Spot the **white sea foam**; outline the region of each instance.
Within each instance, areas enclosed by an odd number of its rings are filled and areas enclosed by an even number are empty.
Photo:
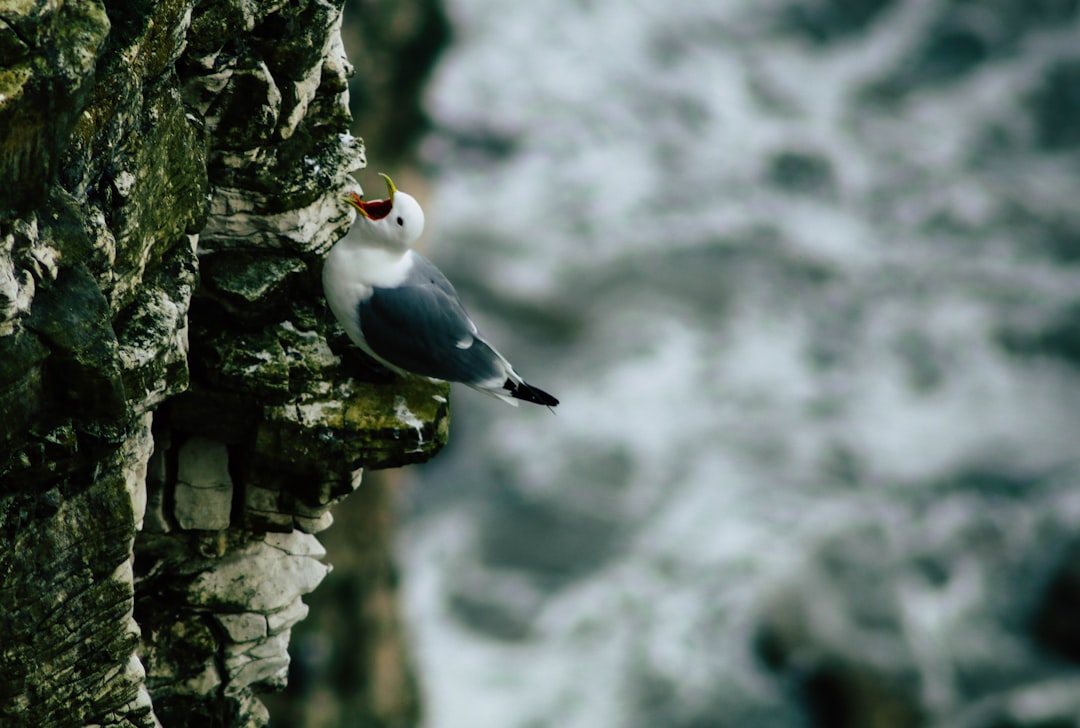
[[[999,102],[1018,93],[1033,58],[998,62],[947,88],[930,86],[887,109],[859,99],[865,85],[913,56],[939,1],[900,2],[873,32],[820,48],[781,34],[767,20],[779,2],[527,3],[457,0],[449,5],[460,35],[430,91],[429,106],[441,131],[429,146],[441,167],[435,213],[442,230],[431,252],[469,301],[477,290],[572,319],[564,337],[529,318],[506,320],[497,305],[472,311],[524,376],[562,399],[557,418],[454,391],[454,447],[421,471],[417,500],[434,499],[454,478],[460,498],[419,506],[405,536],[407,603],[428,698],[428,728],[612,727],[648,725],[638,689],[647,682],[690,717],[755,705],[785,726],[775,688],[748,654],[753,611],[776,578],[800,569],[812,544],[859,518],[892,530],[911,489],[970,467],[1050,468],[1073,457],[1080,418],[1077,377],[1057,363],[1012,357],[999,342],[1004,323],[1047,317],[1077,291],[1078,275],[1039,257],[1001,221],[1008,199],[1060,212],[1077,193],[1065,169],[1029,157],[1029,176],[971,156],[990,127],[1022,128],[1018,108]],[[497,551],[495,527],[522,514],[507,499],[580,519],[524,549],[542,555],[592,522],[616,535],[567,559],[565,580]],[[959,581],[955,591],[936,595],[903,589],[911,625],[933,649],[933,632],[958,623],[971,596]],[[526,626],[513,640],[470,626],[451,604],[468,578],[502,586],[478,597]],[[769,169],[780,151],[825,162],[808,190],[769,183]],[[471,136],[509,151],[475,151],[458,138]],[[928,681],[948,673],[924,654]],[[1017,173],[1034,192],[1017,193]]]

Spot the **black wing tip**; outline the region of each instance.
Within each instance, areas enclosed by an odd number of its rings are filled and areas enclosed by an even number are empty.
[[[554,407],[559,404],[559,400],[550,394],[538,388],[523,382],[519,384],[508,379],[504,386],[510,396],[516,399],[549,407]]]

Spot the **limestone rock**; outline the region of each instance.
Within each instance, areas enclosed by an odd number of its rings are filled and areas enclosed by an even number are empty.
[[[318,281],[323,256],[351,221],[340,195],[364,160],[364,144],[350,134],[339,2],[258,3],[175,0],[149,4],[76,0],[59,4],[26,2],[0,8],[0,227],[0,636],[0,724],[261,726],[269,719],[255,692],[284,682],[291,629],[308,611],[301,600],[329,571],[314,533],[331,525],[330,506],[358,488],[361,470],[419,462],[437,453],[447,438],[447,388],[417,381],[373,381],[342,346],[343,336],[324,306]]]
[[[228,469],[228,455],[225,446],[219,442],[196,436],[186,441],[177,456],[178,466],[174,490],[174,515],[180,528],[185,529],[221,530],[229,527],[229,513],[233,495],[233,484]]]

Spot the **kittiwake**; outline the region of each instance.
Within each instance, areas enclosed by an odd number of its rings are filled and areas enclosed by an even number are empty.
[[[389,195],[386,199],[367,201],[352,192],[344,199],[358,211],[352,232],[335,244],[326,258],[322,276],[324,292],[331,310],[351,340],[374,359],[397,373],[420,375],[431,380],[459,382],[516,406],[518,399],[554,408],[559,402],[554,396],[525,382],[502,356],[478,334],[477,327],[465,310],[452,284],[428,259],[411,249],[422,233],[426,219],[418,202],[409,194],[397,190],[389,176],[383,175]]]

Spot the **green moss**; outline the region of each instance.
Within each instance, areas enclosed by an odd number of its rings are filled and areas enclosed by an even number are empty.
[[[272,331],[260,331],[237,334],[223,333],[222,337],[211,343],[218,365],[210,373],[210,379],[213,383],[235,391],[255,393],[288,392],[289,366],[283,350]]]
[[[4,413],[0,421],[0,442],[7,441],[23,430],[40,415],[45,403],[45,396],[42,363],[48,355],[48,350],[33,333],[21,329],[12,334],[0,338],[0,412]],[[0,474],[4,464],[0,463]]]
[[[48,356],[48,350],[34,334],[24,329],[20,329],[11,335],[0,337],[0,389],[5,389],[20,381]]]
[[[289,279],[308,270],[304,261],[294,256],[288,256],[262,251],[242,250],[222,252],[205,255],[201,259],[203,283],[214,297],[236,313],[243,315],[245,309],[268,298],[272,300],[282,293]],[[259,304],[255,310],[265,308],[265,304]]]
[[[131,501],[122,476],[121,454],[113,449],[50,488],[25,488],[10,496],[0,497],[0,521],[11,538],[0,551],[0,634],[6,635],[0,648],[5,675],[0,693],[32,687],[25,704],[0,699],[0,724],[82,725],[123,703],[112,703],[117,694],[133,694],[138,685],[121,672],[135,646],[136,638],[127,627],[132,601],[132,584],[112,577],[117,567],[129,557],[134,527]]]
[[[117,317],[116,325],[120,359],[126,392],[133,401],[145,406],[156,404],[167,397],[184,392],[189,382],[186,355],[182,331],[186,328],[188,307],[197,279],[195,255],[186,245],[175,247],[155,275],[146,275],[131,305]]]
[[[109,2],[108,13],[113,26],[109,39],[112,51],[124,57],[130,65],[133,72],[141,78],[154,78],[162,76],[178,55],[184,41],[183,20],[191,5],[190,0],[167,0],[160,2],[149,0],[124,0],[124,2]]]
[[[295,474],[298,468],[328,469],[345,476],[360,467],[374,468],[393,467],[427,460],[442,448],[448,437],[449,385],[432,383],[416,378],[409,378],[382,385],[347,380],[331,391],[305,394],[284,405],[266,408],[256,436],[255,458],[266,471],[278,469]]]
[[[188,244],[186,236],[189,230],[201,228],[205,218],[207,182],[202,136],[187,118],[185,110],[172,83],[166,83],[152,96],[143,112],[138,132],[131,135],[117,153],[120,169],[130,175],[131,184],[125,195],[118,185],[112,192],[113,207],[107,211],[107,220],[116,238],[115,267],[118,291],[114,306],[119,307],[127,303],[146,268],[156,268],[164,251]]]
[[[29,48],[18,36],[9,25],[0,23],[0,66],[8,67],[12,66],[26,58],[29,54]]]
[[[28,63],[0,68],[0,93],[4,98],[4,105],[12,105],[8,108],[14,111],[14,104],[18,102],[24,91],[26,84],[33,76],[33,68]],[[8,127],[12,132],[14,128]]]
[[[92,76],[99,51],[109,30],[109,22],[100,3],[84,0],[57,5],[43,3],[30,5],[18,13],[8,6],[4,8],[5,26],[11,30],[6,42],[0,39],[0,52],[20,59],[18,65],[0,71],[0,94],[6,98],[0,105],[0,129],[6,130],[0,137],[0,178],[10,181],[0,189],[0,208],[20,212],[39,205],[83,108],[89,80]]]
[[[253,20],[254,4],[245,0],[223,0],[219,2],[205,3],[198,3],[192,14],[191,25],[188,34],[189,49],[188,55],[194,57],[211,55],[217,52],[227,43],[246,29]]]
[[[65,410],[76,413],[83,426],[103,437],[118,437],[123,431],[127,413],[126,398],[116,356],[117,342],[112,328],[107,304],[95,281],[83,265],[61,268],[56,281],[40,288],[26,324],[27,328],[39,334],[51,350],[47,373],[50,383],[61,395]]]

